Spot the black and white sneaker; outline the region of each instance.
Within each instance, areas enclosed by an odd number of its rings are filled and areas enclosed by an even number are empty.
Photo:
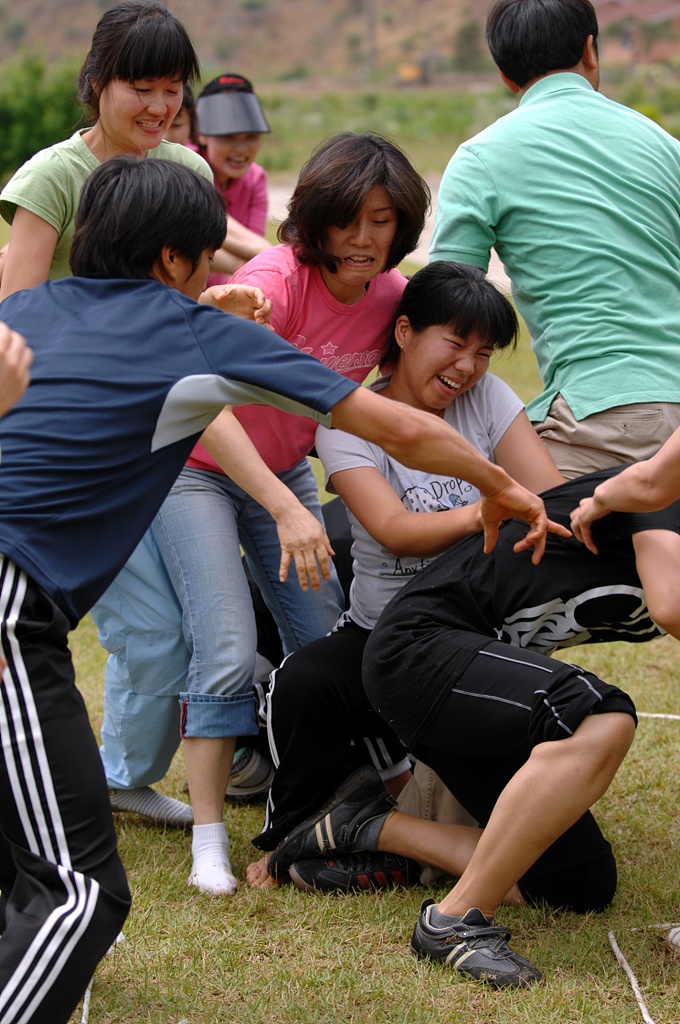
[[[229,779],[226,787],[225,800],[239,803],[246,803],[266,800],[274,775],[274,769],[271,761],[257,750],[250,747],[242,747],[235,754]]]
[[[387,815],[395,807],[395,802],[385,789],[377,771],[372,766],[364,766],[348,777],[326,804],[318,812],[296,827],[281,841],[272,854],[268,864],[268,872],[274,877],[295,862],[358,850],[375,850],[378,836]]]
[[[443,926],[433,924],[430,918],[434,904],[432,900],[426,900],[422,905],[420,915],[411,939],[411,949],[418,957],[439,960],[460,973],[474,979],[484,981],[496,988],[511,987],[525,987],[542,979],[541,972],[527,960],[513,951],[507,943],[510,933],[507,929],[486,918],[480,910],[472,907],[463,917],[451,917],[452,924]]]
[[[361,851],[326,859],[318,858],[294,862],[289,869],[290,878],[298,888],[308,891],[336,892],[345,893],[366,890],[379,890],[399,886],[412,886],[419,883],[422,867],[416,862],[403,856],[391,853]]]

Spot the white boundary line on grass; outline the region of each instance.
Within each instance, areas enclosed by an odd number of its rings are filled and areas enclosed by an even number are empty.
[[[81,1020],[81,1024],[88,1024],[89,1020],[90,1004],[92,991],[96,970],[94,971],[83,997],[83,1004]],[[107,952],[106,956],[110,955],[115,948],[125,941],[125,936],[123,932],[120,932]]]
[[[610,944],[618,961],[628,977],[636,999],[642,1014],[645,1024],[655,1024],[648,1011],[637,980],[625,957],[619,947],[613,932],[609,932],[608,935]],[[674,714],[637,712],[639,718],[658,719],[680,721],[680,715]],[[631,931],[638,932],[650,929],[669,931],[677,926],[671,924],[654,924],[639,928],[632,928]]]
[[[90,1007],[91,996],[94,978],[93,974],[84,995],[83,1000],[83,1007],[82,1011],[81,1024],[88,1024]]]
[[[652,924],[641,927],[633,927],[629,930],[633,932],[640,932],[648,930],[658,930],[669,931],[676,927],[680,927],[680,922],[674,923],[666,923]]]
[[[611,946],[617,959],[623,968],[628,977],[636,999],[641,1011],[645,1024],[656,1024],[648,1012],[637,980],[625,957],[619,947],[613,932],[609,932],[608,935]]]

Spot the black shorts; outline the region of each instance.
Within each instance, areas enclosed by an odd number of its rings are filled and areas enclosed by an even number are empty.
[[[633,701],[623,691],[574,665],[565,663],[493,640],[477,653],[445,697],[437,713],[412,747],[413,754],[434,769],[466,809],[484,826],[502,790],[530,756],[532,748],[542,742],[567,738],[589,714],[620,712],[636,717]],[[579,911],[602,910],[610,901],[616,888],[616,866],[610,847],[589,811],[542,855],[520,882],[520,889],[528,902],[542,902]]]

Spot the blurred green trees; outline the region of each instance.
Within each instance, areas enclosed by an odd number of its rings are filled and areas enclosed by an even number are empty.
[[[440,76],[432,86],[391,86],[334,90],[297,89],[284,82],[257,90],[272,128],[258,160],[272,173],[296,175],[312,149],[329,134],[342,130],[362,131],[369,129],[386,134],[403,147],[422,174],[441,174],[454,149],[464,140],[516,106],[517,101],[494,74],[485,83],[475,80],[472,86]],[[40,54],[23,52],[3,65],[0,77],[0,184],[37,151],[69,137],[87,118],[76,97],[77,63],[67,62],[49,65]],[[673,134],[680,137],[680,65],[650,65],[638,71],[627,68],[612,68],[603,73],[602,92],[654,118]],[[301,64],[293,78],[307,78],[309,69]],[[220,72],[206,67],[204,74],[205,82]]]
[[[70,136],[79,126],[86,123],[76,98],[77,65],[63,63],[50,68],[39,54],[23,52],[14,60],[4,64],[0,78],[0,124],[2,128],[2,145],[0,149],[0,181],[5,181],[11,174],[37,151]]]

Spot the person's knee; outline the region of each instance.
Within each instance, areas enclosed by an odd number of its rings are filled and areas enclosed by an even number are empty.
[[[601,714],[594,714],[585,719],[576,731],[573,738],[583,750],[583,756],[590,757],[593,764],[593,770],[601,774],[613,776],[631,746],[635,732],[635,721],[631,715],[619,712],[609,712]]]
[[[299,656],[296,651],[287,658],[273,676],[273,684],[270,690],[270,716],[290,718],[299,721],[324,714],[331,698],[331,691],[326,672],[319,669],[319,664],[312,664],[304,657]]]
[[[654,623],[666,632],[677,639],[680,639],[680,589],[670,585],[667,591],[664,587],[663,593],[657,592],[647,597],[647,601],[649,613]]]
[[[111,908],[111,917],[117,928],[120,929],[128,916],[131,906],[132,898],[124,869],[121,864],[120,870],[114,882],[107,892],[108,902]]]
[[[599,913],[605,910],[613,900],[617,887],[617,865],[611,846],[602,836],[597,848],[573,860],[567,859],[549,871],[532,869],[519,883],[520,891],[527,904],[537,906],[543,904],[554,910],[582,913]]]
[[[532,749],[531,758],[537,765],[543,763],[546,772],[550,771],[556,762],[568,760],[587,770],[592,778],[601,777],[610,780],[628,751],[635,733],[635,720],[629,715],[619,711],[600,714],[592,714],[583,719],[572,735],[562,739],[540,743]]]

